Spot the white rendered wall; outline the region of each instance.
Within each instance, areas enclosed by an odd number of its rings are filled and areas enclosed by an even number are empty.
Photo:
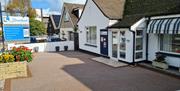
[[[64,46],[68,46],[68,50],[74,50],[74,42],[72,41],[65,41],[61,42],[54,42],[40,43],[25,44],[16,44],[18,45],[12,44],[8,44],[8,50],[9,50],[13,47],[25,46],[29,48],[30,49],[34,49],[34,47],[39,47],[39,52],[55,52],[55,50],[56,52],[55,47],[58,46],[60,47],[60,51],[64,51]]]
[[[79,22],[78,21],[79,35],[79,48],[84,50],[99,54],[100,54],[100,29],[106,29],[107,26],[108,28],[109,23],[109,19],[105,17],[102,13],[94,3],[92,0],[88,0],[87,4]],[[96,46],[98,47],[94,47],[85,45],[87,43],[86,40],[86,31],[85,27],[87,26],[96,26],[97,28],[97,44]]]

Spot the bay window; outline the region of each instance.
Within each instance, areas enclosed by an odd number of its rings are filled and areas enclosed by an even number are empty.
[[[170,52],[175,53],[180,53],[180,35],[179,34],[175,35],[167,34],[161,34],[160,37],[160,51]]]
[[[89,26],[91,27],[86,27],[86,42],[89,44],[96,45],[97,41],[96,42],[97,38],[96,31],[97,31],[96,26]]]

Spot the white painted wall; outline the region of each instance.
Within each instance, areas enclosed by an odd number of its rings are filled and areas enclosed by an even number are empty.
[[[106,18],[94,3],[92,0],[88,0],[87,4],[79,22],[78,21],[79,33],[79,48],[84,50],[99,54],[100,54],[100,29],[106,29],[104,28],[108,27],[109,23],[110,22],[108,18]],[[85,45],[86,43],[86,32],[85,27],[88,26],[96,26],[97,28],[97,47],[93,47]]]
[[[153,60],[156,58],[156,52],[160,51],[159,50],[158,45],[158,35],[156,34],[149,34],[149,40],[148,45],[149,43],[148,48],[148,60],[152,61]]]
[[[126,30],[126,60],[124,61],[131,63],[133,62],[133,33],[128,30],[130,29]]]
[[[52,52],[56,51],[55,48],[57,46],[61,47],[60,48],[60,51],[64,51],[64,46],[68,46],[68,50],[74,50],[74,42],[72,41],[65,41],[61,42],[54,42],[40,43],[25,44],[16,44],[18,45],[14,44],[8,44],[8,49],[9,51],[12,47],[16,46],[14,47],[24,46],[28,47],[30,49],[34,49],[34,47],[39,47],[39,52]]]
[[[62,32],[63,33],[62,31],[64,31],[65,34],[64,37],[65,38],[68,40],[70,35],[69,36],[69,32],[74,32],[74,29],[72,28],[60,28],[60,37],[62,40],[63,36]]]

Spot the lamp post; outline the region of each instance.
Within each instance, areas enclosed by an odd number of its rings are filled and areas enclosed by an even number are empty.
[[[3,26],[3,21],[2,10],[2,6],[0,1],[0,13],[1,23],[2,35],[2,39],[3,47],[2,51],[4,52],[5,48],[4,37],[4,33],[3,29],[4,31]]]

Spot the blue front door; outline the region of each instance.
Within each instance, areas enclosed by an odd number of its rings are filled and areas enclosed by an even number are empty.
[[[100,45],[101,51],[101,55],[108,56],[108,30],[104,29],[101,29],[100,32]]]

